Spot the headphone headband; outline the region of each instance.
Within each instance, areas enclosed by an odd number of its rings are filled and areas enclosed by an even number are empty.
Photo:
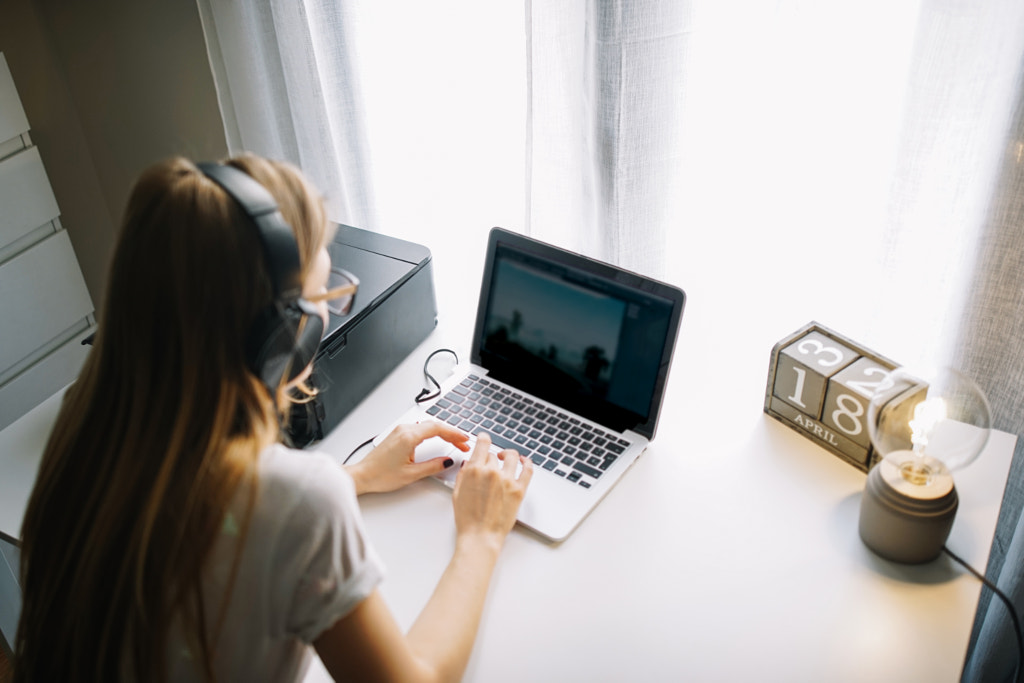
[[[275,200],[261,184],[243,171],[229,165],[211,162],[204,162],[196,165],[202,172],[226,191],[256,227],[261,240],[266,264],[270,272],[275,299],[294,300],[301,296],[302,285],[300,276],[301,268],[298,250],[293,231],[281,215]]]
[[[250,367],[274,396],[282,381],[294,379],[311,363],[317,353],[325,324],[315,308],[302,298],[301,264],[294,232],[280,212],[276,202],[268,190],[244,171],[229,165],[204,162],[196,165],[199,170],[225,190],[242,209],[248,220],[256,229],[263,247],[264,261],[271,277],[275,302],[259,314],[247,336],[245,354]]]

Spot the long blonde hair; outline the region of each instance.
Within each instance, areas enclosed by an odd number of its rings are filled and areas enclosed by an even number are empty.
[[[21,571],[25,596],[15,646],[14,680],[164,680],[170,623],[178,617],[208,679],[213,678],[211,652],[216,634],[208,633],[200,578],[233,496],[255,491],[257,455],[280,436],[276,403],[244,362],[245,337],[258,312],[271,303],[272,291],[258,235],[226,193],[188,161],[177,157],[145,170],[131,193],[111,268],[107,293],[94,346],[76,383],[69,388],[46,449],[24,519]],[[269,190],[296,234],[304,280],[329,235],[321,199],[293,166],[247,155],[230,160]]]

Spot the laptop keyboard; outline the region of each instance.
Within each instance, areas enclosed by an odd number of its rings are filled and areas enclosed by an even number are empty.
[[[492,381],[472,374],[427,409],[427,413],[470,434],[485,431],[490,435],[494,444],[502,448],[511,448],[530,458],[536,466],[579,486],[589,488],[628,447],[629,443],[613,434]]]

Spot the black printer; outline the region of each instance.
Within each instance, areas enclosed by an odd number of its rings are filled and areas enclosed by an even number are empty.
[[[351,311],[344,316],[331,315],[326,333],[314,362],[314,369],[310,383],[319,393],[311,402],[295,406],[289,419],[288,434],[294,447],[303,447],[321,439],[373,390],[398,364],[422,342],[436,326],[437,312],[430,250],[421,245],[346,225],[338,225],[337,233],[329,248],[332,263],[353,273],[360,281]]]

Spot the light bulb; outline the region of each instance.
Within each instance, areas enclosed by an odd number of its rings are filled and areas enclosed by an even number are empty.
[[[867,417],[869,437],[881,459],[870,472],[862,500],[860,530],[863,541],[880,555],[901,562],[924,562],[938,556],[951,528],[958,504],[952,473],[973,462],[985,447],[991,428],[991,414],[988,402],[980,388],[966,376],[950,368],[927,373],[912,373],[900,368],[892,373],[890,389],[876,394],[869,403]]]
[[[898,393],[880,392],[869,403],[867,421],[871,441],[880,456],[899,470],[903,478],[913,486],[929,486],[974,461],[987,443],[991,425],[991,415],[988,402],[980,388],[968,377],[950,368],[925,373],[912,373],[904,369],[895,370],[891,377],[894,387],[912,387]]]

